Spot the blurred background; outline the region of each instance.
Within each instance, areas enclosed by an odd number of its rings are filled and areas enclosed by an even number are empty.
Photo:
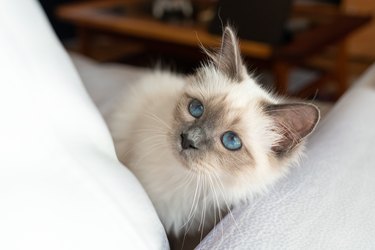
[[[199,46],[212,47],[218,46],[223,24],[229,23],[235,27],[240,38],[241,48],[250,71],[255,73],[262,84],[283,94],[332,103],[339,98],[375,59],[375,22],[371,19],[375,12],[375,0],[239,0],[235,1],[225,0],[128,0],[117,1],[99,0],[41,0],[40,2],[59,38],[68,50],[82,54],[101,63],[113,62],[121,64],[150,68],[160,64],[177,72],[190,73],[200,65],[200,61],[205,58]]]

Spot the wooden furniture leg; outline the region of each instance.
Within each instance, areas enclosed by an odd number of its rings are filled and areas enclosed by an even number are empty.
[[[83,27],[79,27],[77,31],[78,35],[78,49],[80,53],[84,55],[89,56],[91,55],[91,49],[92,37],[90,32],[87,28]]]
[[[291,66],[287,63],[278,61],[274,63],[273,70],[273,74],[275,79],[275,83],[276,89],[279,94],[287,94],[288,88],[288,83],[290,70]]]
[[[347,83],[348,67],[348,66],[347,44],[346,39],[338,44],[338,51],[337,53],[335,66],[334,73],[337,84],[337,93],[338,97],[342,95],[347,89],[348,85]]]

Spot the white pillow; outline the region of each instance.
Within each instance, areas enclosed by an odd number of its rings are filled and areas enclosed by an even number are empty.
[[[24,0],[1,0],[0,17],[0,184],[0,249],[161,249],[168,248],[168,243],[162,226],[148,197],[133,175],[117,161],[112,141],[104,122],[85,91],[67,55],[55,37],[36,1]]]

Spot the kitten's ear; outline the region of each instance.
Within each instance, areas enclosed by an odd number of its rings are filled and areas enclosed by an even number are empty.
[[[210,57],[218,69],[232,79],[239,81],[242,81],[244,73],[246,73],[246,69],[243,63],[240,52],[239,44],[234,31],[230,26],[226,26],[223,33],[220,50],[215,54],[212,53],[205,50],[206,54]]]
[[[267,114],[271,116],[275,123],[277,132],[281,135],[281,137],[272,148],[276,155],[280,156],[284,156],[294,148],[307,136],[314,130],[320,118],[320,113],[319,109],[315,106],[311,104],[297,103],[299,104],[287,104],[271,105],[266,108]]]

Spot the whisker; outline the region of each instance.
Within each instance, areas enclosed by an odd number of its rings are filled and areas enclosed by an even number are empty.
[[[203,216],[202,220],[203,224],[201,229],[200,240],[201,242],[202,240],[204,231],[204,227],[206,218],[206,204],[207,200],[206,197],[203,197],[204,205],[202,212],[203,210]],[[204,179],[204,189],[205,187],[204,194],[208,193],[205,191],[207,191],[206,188],[207,188],[206,183],[206,176]]]
[[[179,185],[181,186],[184,187],[182,186],[187,186],[191,183],[194,178],[193,179],[194,175],[194,171],[193,173],[191,170],[189,170],[188,175],[185,179],[185,181]]]
[[[200,223],[198,227],[198,231],[201,229],[203,221],[203,217],[204,209],[202,209]],[[202,185],[204,189],[206,184],[205,182],[206,178],[205,179],[205,175],[203,175],[203,178]],[[203,203],[204,205],[206,201],[205,200],[204,193],[205,195],[205,190],[203,190]]]
[[[201,177],[199,174],[197,179],[198,179],[196,183],[196,186],[193,198],[192,206],[189,213],[187,222],[186,222],[180,227],[182,228],[186,226],[189,222],[190,220],[193,216],[193,211],[194,205],[196,201],[199,188],[200,181],[200,177]]]
[[[232,219],[235,225],[238,232],[241,233],[239,226],[236,220],[233,215],[232,211],[226,199],[224,192],[224,185],[223,185],[221,180],[220,180],[218,175],[216,174],[218,173],[213,172],[214,181],[215,179],[217,184],[218,183],[220,186],[218,187],[222,194],[223,195],[223,199],[228,210],[228,212]]]
[[[169,134],[160,129],[152,128],[143,128],[145,129],[140,129],[132,130],[131,133],[137,133],[138,135],[138,133],[153,132],[161,135],[165,135]]]
[[[189,224],[189,220],[190,222],[191,218],[195,217],[196,209],[197,209],[200,197],[200,191],[201,187],[200,183],[201,175],[202,174],[198,173],[197,188],[196,187],[197,193],[194,194],[194,201],[197,194],[198,196],[198,197],[196,201],[196,204],[194,208],[193,215],[190,219],[189,217],[188,224]],[[184,235],[181,250],[183,247],[185,242],[186,236],[193,222],[191,222],[185,230],[185,231]],[[193,206],[192,207],[194,206],[194,202],[193,202]]]
[[[150,136],[138,142],[140,144],[142,144],[146,142],[152,141],[152,140],[165,137],[164,135],[152,135],[154,136]],[[121,159],[126,158],[130,152],[132,152],[138,148],[134,147],[133,147],[128,150],[124,152],[122,152],[122,154],[120,156]],[[125,139],[123,140],[117,141],[117,143],[121,143],[125,141]],[[129,141],[128,143],[130,143]]]
[[[162,125],[169,130],[172,130],[172,128],[164,121],[159,117],[152,113],[146,112],[144,113],[143,114],[143,115],[148,117],[152,119]]]
[[[151,149],[145,154],[144,153],[143,157],[139,158],[138,161],[133,165],[138,165],[140,163],[149,156],[153,153],[155,152],[155,150],[159,149],[168,148],[164,145],[159,143],[152,145]]]
[[[221,221],[223,217],[222,217],[220,205],[219,200],[219,198],[215,189],[215,186],[212,180],[211,175],[208,175],[210,182],[212,183],[213,189],[212,188],[214,195],[215,199],[217,204],[219,216],[219,220],[220,219],[218,223],[220,223],[220,221]],[[223,229],[221,226],[222,233],[222,237],[223,239],[224,231],[223,233]]]

